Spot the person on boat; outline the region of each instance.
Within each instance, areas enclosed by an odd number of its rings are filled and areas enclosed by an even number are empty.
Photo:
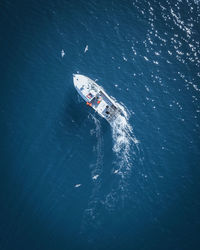
[[[108,104],[106,107],[106,114],[109,115],[110,115],[109,108]]]
[[[91,99],[92,98],[92,94],[90,92],[87,96],[88,99]]]
[[[90,106],[92,106],[92,103],[88,102],[86,104]]]
[[[100,104],[101,100],[102,102],[102,97],[101,96],[97,96],[97,104]]]

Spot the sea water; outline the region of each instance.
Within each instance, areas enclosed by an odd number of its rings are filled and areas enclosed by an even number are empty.
[[[120,249],[169,250],[199,249],[200,219],[199,215],[200,207],[199,190],[200,164],[200,119],[200,43],[200,2],[196,0],[128,0],[98,1],[94,0],[22,1],[1,1],[0,30],[1,71],[0,94],[0,249],[58,250],[75,249]],[[85,104],[73,86],[73,73],[78,73],[88,76],[102,86],[109,95],[113,97],[124,111],[111,125]]]

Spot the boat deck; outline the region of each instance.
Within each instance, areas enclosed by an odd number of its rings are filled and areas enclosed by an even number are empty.
[[[106,96],[101,90],[99,93],[99,95],[101,98],[101,99],[100,103],[96,102],[99,100],[96,97],[91,101],[92,105],[93,108],[105,118],[109,119],[109,117],[113,116],[116,110],[116,108],[113,104]]]
[[[119,113],[119,109],[116,106],[114,102],[106,93],[101,87],[92,80],[87,77],[78,74],[74,74],[74,85],[78,92],[87,103],[89,105],[104,118],[109,121],[113,121],[111,120]]]

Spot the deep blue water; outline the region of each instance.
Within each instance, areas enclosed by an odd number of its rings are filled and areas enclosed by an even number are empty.
[[[200,239],[200,181],[200,19],[200,2],[196,0],[158,0],[70,1],[64,0],[52,1],[20,1],[6,0],[0,2],[0,53],[1,57],[0,68],[1,73],[0,90],[0,250],[22,249],[37,250],[93,249],[178,250],[199,249]],[[73,86],[72,77],[73,72],[83,74],[95,80],[124,107],[127,116],[112,126],[88,108],[78,95]]]

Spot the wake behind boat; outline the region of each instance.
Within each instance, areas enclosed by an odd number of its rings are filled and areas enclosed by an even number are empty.
[[[108,96],[101,86],[100,86],[94,81],[87,77],[83,75],[78,74],[74,74],[73,77],[74,86],[80,95],[86,102],[86,104],[92,107],[100,116],[104,118],[109,122],[113,121],[121,112],[120,108],[117,105],[112,98]]]

